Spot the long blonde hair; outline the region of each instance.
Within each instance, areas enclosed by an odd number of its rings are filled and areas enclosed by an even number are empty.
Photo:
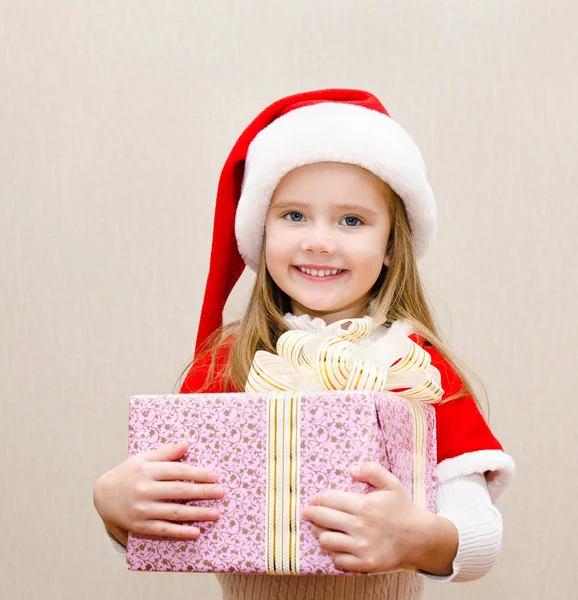
[[[389,326],[396,320],[405,319],[411,322],[415,332],[423,336],[452,366],[462,381],[462,390],[442,402],[447,402],[465,396],[472,396],[483,414],[483,407],[488,407],[486,390],[479,377],[455,356],[448,344],[442,340],[428,304],[420,279],[413,248],[411,229],[403,201],[391,188],[375,175],[371,174],[379,185],[387,202],[391,221],[391,228],[387,251],[391,264],[383,269],[371,291],[367,312],[373,319],[375,328],[381,325]],[[224,326],[212,334],[203,345],[200,352],[183,370],[176,385],[180,382],[184,374],[209,352],[212,356],[207,382],[216,376],[221,377],[227,390],[243,391],[255,352],[261,350],[276,353],[276,341],[289,328],[283,315],[291,311],[291,300],[275,283],[267,270],[265,256],[265,242],[263,248],[256,277],[246,311],[241,319]],[[216,350],[224,343],[232,343],[228,362],[217,372],[216,363]],[[465,375],[466,370],[476,380],[484,393],[484,406]]]

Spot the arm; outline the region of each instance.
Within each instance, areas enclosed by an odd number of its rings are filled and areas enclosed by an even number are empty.
[[[128,536],[128,532],[124,530],[118,529],[113,526],[109,527],[105,522],[106,532],[114,549],[116,553],[122,556],[126,556],[126,548]]]
[[[459,533],[452,521],[442,516],[424,510],[419,528],[413,532],[414,541],[408,563],[420,571],[432,575],[446,577],[452,575],[454,559],[458,551]]]
[[[102,478],[99,478],[95,484],[93,490],[93,502],[105,527],[106,532],[116,552],[121,555],[125,556],[128,537],[128,531],[125,530],[119,527],[110,521],[108,521],[101,515],[102,509],[100,508],[101,502],[102,484]]]
[[[413,563],[421,572],[424,577],[437,582],[462,581],[470,581],[482,577],[492,568],[500,551],[502,538],[502,517],[491,501],[484,475],[478,472],[470,475],[457,477],[439,484],[437,493],[438,515],[430,514],[429,522],[424,530],[425,534],[422,543],[416,547],[416,554]],[[452,537],[458,541],[453,555],[449,541]],[[453,535],[449,533],[450,528],[454,530]]]

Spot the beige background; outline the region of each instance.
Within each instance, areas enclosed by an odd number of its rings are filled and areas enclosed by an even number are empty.
[[[578,10],[574,1],[460,1],[417,2],[326,0],[281,2],[102,0],[98,2],[6,0],[0,4],[0,277],[2,494],[0,498],[0,597],[22,599],[219,598],[218,587],[211,576],[132,574],[110,548],[91,501],[94,479],[126,457],[127,400],[131,394],[168,392],[191,355],[207,269],[215,191],[220,168],[236,136],[263,107],[281,95],[328,86],[363,87],[375,92],[421,146],[440,205],[440,234],[421,270],[439,319],[458,353],[483,377],[491,396],[493,429],[517,461],[518,478],[499,503],[505,519],[504,547],[497,566],[485,579],[468,585],[428,586],[427,599],[578,598],[576,566],[576,405],[577,261],[578,45],[575,29]],[[250,278],[246,276],[235,293],[228,315],[239,312]]]

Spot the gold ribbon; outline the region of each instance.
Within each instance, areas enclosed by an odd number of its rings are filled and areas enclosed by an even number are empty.
[[[255,355],[245,388],[245,392],[268,392],[267,405],[267,484],[265,554],[266,569],[269,574],[299,574],[300,488],[299,479],[300,405],[303,392],[315,392],[333,390],[357,390],[392,391],[406,400],[412,413],[414,458],[413,481],[413,502],[425,508],[426,502],[424,479],[426,460],[427,423],[421,402],[437,402],[443,395],[440,373],[431,363],[430,355],[409,338],[407,325],[403,321],[393,325],[387,333],[371,343],[359,344],[371,333],[371,317],[338,321],[315,334],[293,329],[281,335],[276,345],[277,355],[260,350]]]
[[[267,574],[296,574],[300,572],[299,561],[300,511],[299,492],[300,488],[299,475],[299,458],[300,434],[299,421],[301,394],[297,392],[275,392],[268,395],[267,412],[267,461],[265,551],[265,565]]]
[[[403,397],[424,402],[437,402],[443,395],[440,373],[431,363],[431,357],[424,349],[409,338],[407,327],[392,325],[391,329],[372,344],[358,344],[369,336],[371,328],[371,317],[365,317],[360,319],[345,319],[326,327],[315,335],[299,330],[291,330],[280,336],[276,346],[277,354],[261,351],[256,352],[245,388],[246,392],[349,390],[400,391],[395,392]]]

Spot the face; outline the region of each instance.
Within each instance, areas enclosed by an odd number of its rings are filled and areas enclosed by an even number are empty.
[[[281,181],[275,191],[266,218],[265,256],[267,269],[278,287],[291,298],[293,315],[308,314],[312,317],[321,317],[329,324],[341,319],[359,317],[365,313],[370,292],[384,265],[390,264],[386,251],[391,226],[386,196],[390,189],[367,171],[354,165],[335,163],[317,163],[298,168],[288,173]]]

